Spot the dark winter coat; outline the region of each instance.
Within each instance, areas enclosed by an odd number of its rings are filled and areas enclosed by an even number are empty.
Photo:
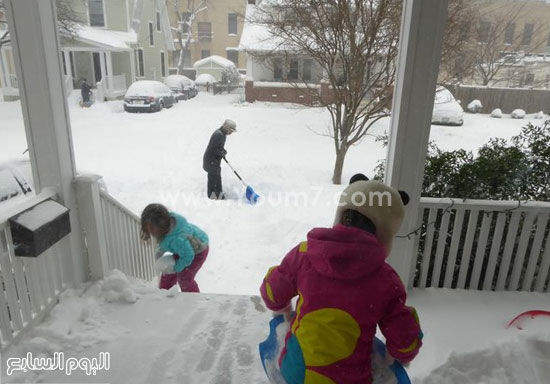
[[[226,154],[224,147],[226,141],[226,137],[221,128],[215,131],[212,135],[206,150],[204,154],[203,161],[203,168],[206,172],[211,173],[221,172],[221,161]]]
[[[81,93],[83,101],[84,102],[88,102],[90,99],[90,95],[91,89],[90,85],[86,82],[83,82],[81,85]]]

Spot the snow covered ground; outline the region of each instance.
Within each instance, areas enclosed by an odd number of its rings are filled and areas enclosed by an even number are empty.
[[[8,359],[25,357],[30,350],[32,357],[52,357],[55,352],[63,351],[65,359],[99,358],[101,352],[110,353],[110,370],[98,370],[95,376],[89,376],[80,368],[67,375],[66,370],[13,372],[11,376],[2,377],[8,382],[148,384],[153,383],[218,384],[267,383],[257,353],[258,345],[267,335],[270,316],[257,296],[196,295],[162,291],[144,283],[130,283],[122,273],[114,273],[105,280],[64,294],[61,301],[48,318],[2,356],[2,371],[5,376]],[[419,356],[408,369],[415,384],[546,384],[550,375],[550,319],[525,320],[522,331],[504,328],[507,322],[521,312],[547,306],[550,296],[541,294],[474,292],[429,289],[412,291],[408,301],[418,309],[425,334],[424,345]]]
[[[98,104],[89,109],[80,109],[73,100],[70,109],[77,167],[80,172],[90,172],[103,175],[110,193],[138,214],[150,202],[163,202],[206,230],[211,240],[211,251],[208,260],[197,277],[202,291],[213,293],[256,294],[260,280],[267,268],[277,263],[287,251],[303,239],[312,227],[331,225],[338,195],[342,188],[331,184],[334,155],[332,140],[322,135],[329,128],[329,115],[322,109],[306,109],[288,105],[258,103],[250,105],[237,103],[236,96],[213,96],[201,93],[197,98],[177,104],[174,108],[153,114],[130,114],[123,112],[121,101]],[[222,166],[224,187],[233,200],[216,204],[206,198],[206,175],[202,169],[202,156],[211,134],[228,117],[238,123],[238,132],[227,139],[228,158],[240,174],[264,197],[263,204],[251,208],[242,201],[243,187],[227,167]],[[486,115],[466,114],[464,127],[433,126],[431,137],[441,148],[475,150],[492,137],[510,138],[529,120],[493,119]],[[26,145],[19,103],[0,103],[0,162],[21,157]],[[380,121],[364,141],[350,150],[345,164],[344,181],[359,171],[371,176],[377,162],[386,157],[386,149],[374,139],[387,129],[389,120]]]
[[[256,354],[257,343],[266,337],[269,314],[248,295],[255,295],[266,269],[277,263],[292,246],[303,240],[311,227],[331,225],[338,195],[342,188],[330,183],[334,157],[331,139],[323,136],[329,126],[329,115],[322,109],[306,109],[288,105],[257,103],[253,105],[238,103],[235,96],[213,96],[200,94],[197,98],[156,114],[124,114],[121,102],[98,104],[89,109],[80,109],[73,104],[70,109],[78,171],[103,174],[110,193],[137,213],[149,202],[163,202],[206,230],[211,238],[211,252],[197,279],[203,292],[244,295],[248,296],[200,296],[178,295],[169,297],[149,286],[128,284],[119,275],[107,290],[100,284],[83,291],[67,292],[48,320],[2,357],[22,355],[28,351],[50,353],[61,350],[68,356],[97,357],[100,352],[111,352],[111,371],[96,374],[94,382],[127,383],[265,383]],[[416,383],[547,383],[550,376],[550,320],[535,320],[522,332],[504,329],[505,323],[520,312],[531,309],[549,309],[550,295],[524,294],[503,294],[433,290],[411,292],[410,303],[418,307],[426,334],[424,350],[409,370]],[[224,186],[231,200],[214,203],[205,198],[206,175],[202,170],[202,155],[211,134],[227,117],[238,122],[238,132],[227,139],[228,158],[245,179],[264,197],[262,205],[248,206],[242,199],[243,187],[226,167],[223,171]],[[511,138],[534,116],[521,120],[466,114],[464,127],[433,126],[431,137],[441,148],[475,150],[492,137]],[[0,163],[21,157],[26,145],[19,103],[1,102],[0,107]],[[344,181],[358,171],[371,176],[378,161],[386,156],[386,150],[374,139],[388,128],[388,120],[380,121],[364,141],[350,150],[345,166]],[[39,376],[28,372],[12,378],[8,382],[90,382],[89,378],[75,374],[69,378],[50,372]],[[512,376],[519,371],[525,380]]]

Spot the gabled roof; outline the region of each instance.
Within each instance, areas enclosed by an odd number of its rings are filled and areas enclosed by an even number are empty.
[[[235,65],[233,62],[220,56],[214,55],[198,61],[194,63],[193,67],[196,68],[204,66],[210,64],[215,64],[221,67],[225,68],[230,67],[234,67]]]

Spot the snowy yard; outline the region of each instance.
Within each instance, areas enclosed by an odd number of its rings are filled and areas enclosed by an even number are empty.
[[[197,98],[178,104],[172,109],[153,114],[130,114],[123,112],[121,101],[96,105],[89,109],[81,109],[73,104],[70,108],[78,172],[98,173],[104,177],[110,193],[138,214],[148,203],[162,202],[206,230],[211,239],[211,251],[208,260],[198,276],[198,283],[205,293],[256,294],[261,279],[267,268],[277,263],[288,250],[301,241],[313,226],[331,226],[339,193],[343,188],[331,184],[334,155],[332,139],[322,136],[329,128],[329,115],[322,109],[307,109],[277,104],[238,104],[234,96],[213,96],[201,94]],[[202,169],[202,156],[211,134],[228,117],[238,123],[238,132],[227,139],[228,158],[237,170],[264,198],[264,203],[254,207],[245,204],[242,199],[243,187],[229,169],[222,164],[224,187],[232,201],[213,203],[206,198],[206,174]],[[493,119],[486,115],[467,115],[464,127],[433,126],[431,137],[442,149],[459,149],[475,150],[492,137],[508,138],[518,133],[527,120]],[[19,103],[0,103],[0,162],[20,157],[26,146]],[[370,136],[349,152],[345,165],[343,181],[347,181],[354,173],[361,172],[371,176],[378,161],[385,158],[386,150],[374,136],[383,134],[390,121],[386,120],[378,123]]]
[[[257,355],[257,344],[266,337],[269,315],[252,295],[256,295],[262,278],[268,267],[277,264],[287,251],[303,239],[313,226],[331,226],[338,195],[342,188],[330,183],[335,150],[330,139],[323,136],[329,126],[329,116],[324,110],[272,104],[239,104],[233,96],[201,96],[156,114],[126,114],[120,101],[101,104],[86,110],[73,105],[70,109],[77,167],[80,173],[90,172],[103,175],[110,193],[138,214],[147,203],[162,202],[206,230],[211,240],[211,254],[197,277],[202,292],[244,295],[240,296],[200,296],[178,295],[171,297],[149,285],[126,283],[122,277],[90,287],[85,291],[67,292],[48,320],[2,357],[20,356],[31,350],[37,354],[63,350],[67,356],[97,357],[100,352],[111,352],[111,369],[94,377],[95,382],[124,383],[266,383]],[[434,290],[414,290],[410,295],[410,303],[418,308],[425,334],[423,351],[408,370],[417,383],[505,383],[544,383],[550,375],[550,319],[538,319],[528,323],[523,331],[505,329],[506,322],[522,311],[533,309],[549,309],[550,295]],[[245,179],[264,197],[262,205],[246,205],[242,199],[243,187],[228,169],[223,170],[224,186],[231,200],[214,203],[205,198],[207,176],[202,169],[202,155],[211,134],[227,117],[236,121],[238,132],[227,139],[228,158]],[[464,127],[432,127],[431,139],[441,148],[475,150],[493,137],[511,138],[530,120],[493,119],[486,115],[465,115]],[[19,103],[0,102],[0,163],[21,157],[26,145]],[[371,176],[378,161],[385,157],[386,151],[374,136],[384,134],[389,120],[379,122],[370,136],[349,152],[345,167],[344,180],[359,171]],[[29,371],[10,378],[10,382],[90,382],[86,375],[68,377],[51,372],[37,376]]]

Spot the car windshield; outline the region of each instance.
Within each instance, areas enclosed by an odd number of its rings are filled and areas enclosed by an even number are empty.
[[[454,98],[450,91],[446,89],[442,89],[438,91],[437,90],[435,97],[435,104],[440,104],[453,102]]]

